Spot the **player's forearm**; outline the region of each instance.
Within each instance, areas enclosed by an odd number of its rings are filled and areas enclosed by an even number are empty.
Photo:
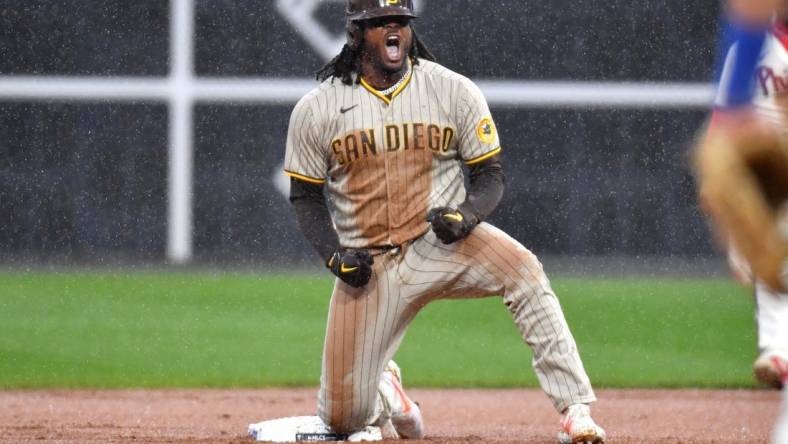
[[[294,208],[298,224],[303,235],[320,256],[323,261],[327,261],[331,254],[339,249],[339,243],[322,191],[322,186],[295,179],[291,179],[290,201]]]
[[[463,212],[469,211],[473,213],[480,221],[484,220],[492,213],[499,203],[503,195],[505,178],[499,156],[494,157],[478,164],[470,166],[470,184],[465,202],[459,206]]]

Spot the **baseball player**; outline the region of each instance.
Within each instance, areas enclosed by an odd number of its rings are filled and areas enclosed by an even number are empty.
[[[788,73],[788,1],[782,1],[766,33],[760,56],[756,56],[757,65],[745,85],[733,86],[733,73],[741,42],[735,43],[728,52],[722,74],[710,132],[726,131],[725,125],[729,123],[737,127],[744,126],[763,134],[774,134],[776,139],[788,140]],[[780,389],[788,374],[788,296],[778,280],[772,279],[771,283],[765,282],[763,277],[754,278],[749,262],[739,251],[736,240],[732,239],[728,248],[729,262],[736,278],[741,282],[754,285],[757,304],[758,343],[760,354],[753,366],[754,375],[762,383]],[[738,103],[746,98],[747,102]]]
[[[788,220],[784,208],[788,193],[788,129],[786,95],[788,63],[788,0],[730,1],[728,12],[731,18],[726,25],[727,40],[721,46],[729,47],[720,79],[714,113],[706,136],[697,147],[696,158],[701,200],[719,234],[728,242],[729,261],[739,281],[754,281],[757,305],[758,343],[761,352],[753,366],[754,375],[760,382],[780,388],[788,381],[788,287],[786,278],[788,247],[783,226]],[[774,428],[773,443],[788,444],[788,398],[784,390],[783,406]]]
[[[500,201],[504,185],[498,133],[484,96],[472,81],[438,64],[410,25],[415,17],[412,0],[347,0],[347,43],[339,54],[316,74],[322,83],[298,102],[290,118],[284,171],[291,177],[291,200],[302,232],[337,279],[330,302],[317,414],[337,433],[348,433],[372,424],[390,425],[401,438],[419,438],[425,435],[420,410],[402,390],[400,369],[391,361],[415,315],[431,301],[501,295],[525,342],[533,349],[533,366],[542,388],[562,415],[560,437],[563,442],[605,442],[605,431],[592,420],[588,404],[596,399],[558,301],[537,257],[510,236],[484,221]],[[466,167],[470,186],[463,185]]]

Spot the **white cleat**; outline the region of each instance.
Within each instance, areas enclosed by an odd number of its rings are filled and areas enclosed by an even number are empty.
[[[397,433],[403,438],[408,439],[419,439],[424,437],[424,431],[422,415],[418,404],[413,401],[408,397],[403,389],[401,371],[398,365],[393,361],[389,361],[387,366],[382,375],[384,384],[381,385],[387,388],[390,393],[382,393],[389,405],[390,409],[390,420]]]
[[[788,379],[788,352],[777,351],[773,350],[766,350],[756,360],[753,365],[753,373],[755,378],[763,384],[778,389],[782,389],[785,380]]]
[[[606,435],[604,429],[597,425],[591,417],[589,405],[583,404],[575,404],[567,408],[567,409],[561,421],[561,430],[558,435],[560,444],[578,444],[582,443],[593,444],[603,444],[606,440]]]

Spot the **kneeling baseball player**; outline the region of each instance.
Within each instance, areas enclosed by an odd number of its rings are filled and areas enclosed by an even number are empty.
[[[589,404],[596,399],[558,300],[537,258],[512,237],[484,221],[500,201],[504,186],[499,138],[485,98],[472,81],[438,64],[410,25],[415,16],[412,0],[347,0],[347,43],[339,54],[316,74],[322,83],[298,102],[290,119],[284,168],[291,179],[291,199],[302,232],[337,278],[331,299],[324,347],[318,415],[333,432],[347,435],[373,424],[403,438],[422,438],[425,432],[419,407],[403,392],[400,369],[391,361],[412,319],[429,302],[448,298],[476,298],[501,294],[523,338],[533,351],[533,366],[542,388],[561,415],[560,441],[604,443],[606,432],[591,419]],[[470,187],[465,189],[463,166],[467,167]]]

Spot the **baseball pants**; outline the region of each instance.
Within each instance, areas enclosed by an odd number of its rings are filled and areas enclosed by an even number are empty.
[[[756,304],[756,316],[758,332],[758,346],[760,351],[771,350],[788,350],[788,295],[783,293],[776,293],[765,285],[757,280],[755,286]]]
[[[337,278],[330,304],[324,349],[317,415],[338,433],[348,433],[374,423],[383,412],[378,387],[383,370],[398,348],[409,324],[421,308],[435,300],[451,298],[478,298],[501,294],[523,338],[533,351],[533,367],[542,388],[559,412],[572,404],[592,402],[596,399],[556,296],[537,258],[517,241],[488,223],[480,223],[466,239],[449,245],[440,242],[432,231],[396,249],[376,253],[372,277],[364,288],[352,288]]]

